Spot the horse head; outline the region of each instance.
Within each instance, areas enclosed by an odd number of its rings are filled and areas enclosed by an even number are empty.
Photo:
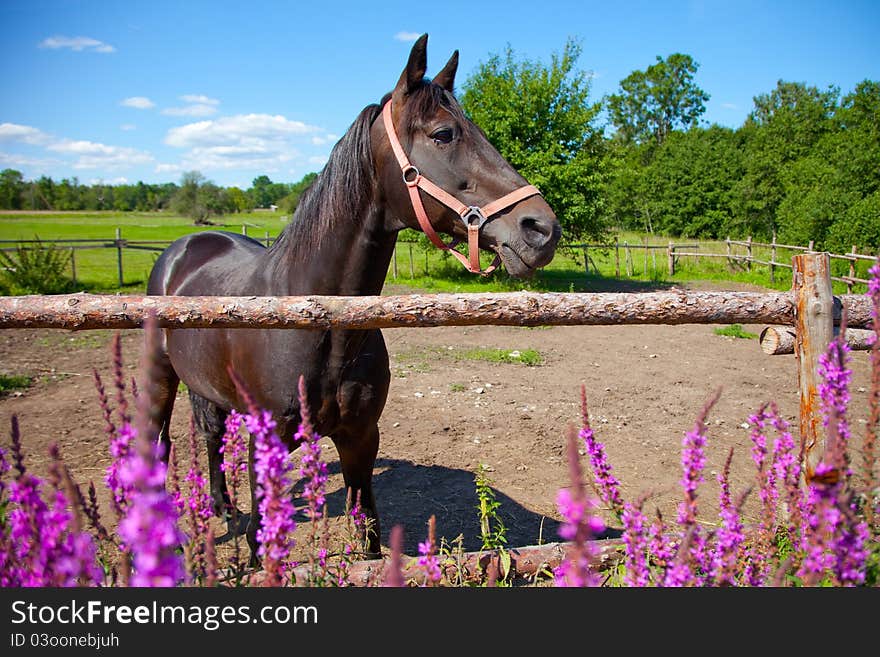
[[[512,276],[523,279],[551,261],[561,234],[560,225],[554,213],[536,188],[532,187],[500,154],[476,125],[468,119],[452,93],[459,57],[457,50],[432,81],[425,78],[427,63],[427,35],[423,35],[415,44],[397,84],[383,102],[383,120],[374,121],[371,137],[374,162],[385,193],[392,229],[409,227],[424,231],[437,247],[447,248],[435,234],[441,232],[453,236],[454,243],[469,242],[469,258],[454,253],[471,272],[480,272],[478,248],[496,253],[496,264],[502,262]]]

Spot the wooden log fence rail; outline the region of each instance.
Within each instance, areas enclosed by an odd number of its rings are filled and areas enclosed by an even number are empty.
[[[161,327],[178,328],[368,329],[434,326],[508,325],[517,326],[561,325],[676,324],[793,324],[795,320],[795,298],[791,292],[697,292],[677,291],[644,293],[536,293],[530,292],[392,295],[386,296],[202,297],[75,294],[43,296],[0,297],[0,328],[109,329],[140,328],[150,312],[155,313]],[[869,299],[864,295],[840,295],[833,308],[837,318],[845,307],[850,327],[867,327],[872,318]]]

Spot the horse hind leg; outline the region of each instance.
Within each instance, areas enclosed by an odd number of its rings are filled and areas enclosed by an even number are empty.
[[[344,481],[352,506],[359,500],[362,511],[366,517],[366,526],[362,531],[362,538],[365,539],[367,558],[375,558],[381,556],[380,531],[378,514],[372,487],[373,470],[379,446],[379,432],[378,425],[374,424],[361,434],[340,433],[332,437],[338,452]]]
[[[205,440],[207,451],[210,488],[214,514],[225,519],[228,531],[232,534],[241,534],[240,526],[244,516],[234,507],[228,491],[226,478],[220,467],[224,459],[221,452],[222,440],[226,430],[225,422],[229,412],[191,390],[189,394],[193,417],[198,432]]]
[[[159,428],[159,441],[162,448],[161,457],[167,463],[170,455],[171,443],[170,426],[179,383],[179,378],[172,366],[168,357],[167,353],[163,353],[158,362],[153,381],[156,406],[159,410],[158,422]]]

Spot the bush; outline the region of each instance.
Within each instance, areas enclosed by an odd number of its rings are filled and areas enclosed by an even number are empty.
[[[21,295],[28,294],[57,294],[71,292],[74,288],[73,281],[65,274],[70,260],[70,254],[57,248],[52,244],[44,245],[37,239],[36,244],[31,246],[19,245],[13,255],[0,251],[0,264],[5,270],[3,274],[4,280],[2,287],[11,294]]]

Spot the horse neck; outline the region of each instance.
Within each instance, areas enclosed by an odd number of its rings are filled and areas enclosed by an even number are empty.
[[[270,249],[267,255],[273,262],[263,269],[273,278],[270,284],[281,289],[276,294],[301,295],[377,295],[381,292],[396,240],[396,233],[385,229],[385,216],[382,208],[371,203],[359,217],[346,217],[341,222],[320,222],[317,218],[295,217],[297,221],[324,223],[324,226],[314,226],[317,231],[327,225],[337,226],[336,231],[324,230],[313,244],[285,237],[278,249]]]

